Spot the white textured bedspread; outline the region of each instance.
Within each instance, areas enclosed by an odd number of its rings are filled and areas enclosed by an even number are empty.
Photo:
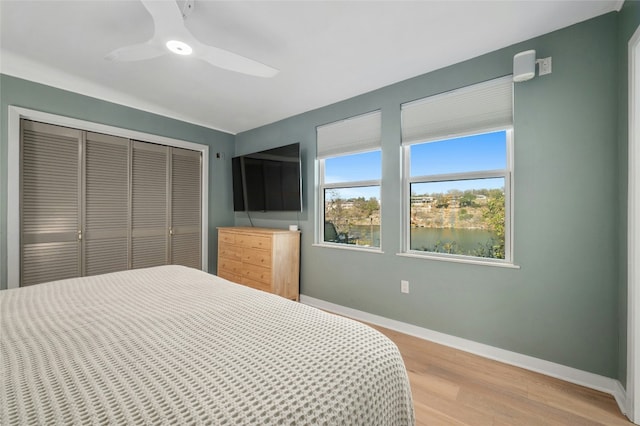
[[[237,285],[203,272],[180,266],[165,266],[55,282],[0,292],[0,425],[49,424],[184,424],[395,425],[414,425],[414,415],[406,370],[396,346],[382,334],[364,325],[273,295]]]

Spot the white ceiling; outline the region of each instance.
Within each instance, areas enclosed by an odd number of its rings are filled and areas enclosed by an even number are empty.
[[[0,72],[9,74],[179,119],[234,134],[320,107],[477,56],[620,8],[623,0],[489,1],[219,1],[196,0],[193,12],[185,24],[200,41],[235,52],[279,69],[281,73],[269,79],[248,76],[219,69],[194,58],[168,55],[140,62],[109,62],[103,56],[119,47],[146,41],[153,34],[153,20],[138,0],[84,1],[0,1]]]

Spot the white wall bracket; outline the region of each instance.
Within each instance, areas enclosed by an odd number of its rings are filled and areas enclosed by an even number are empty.
[[[536,62],[538,65],[538,76],[549,74],[552,72],[552,57],[546,57],[548,58],[544,58],[536,60]]]

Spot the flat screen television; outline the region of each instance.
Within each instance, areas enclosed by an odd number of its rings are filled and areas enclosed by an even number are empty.
[[[235,157],[232,160],[234,211],[301,211],[302,207],[300,143],[295,143],[289,145]]]

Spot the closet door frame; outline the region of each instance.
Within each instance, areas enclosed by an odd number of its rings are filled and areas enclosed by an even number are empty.
[[[102,124],[48,113],[10,105],[8,109],[7,192],[7,278],[8,288],[19,288],[20,278],[20,214],[19,208],[20,200],[20,120],[25,119],[82,130],[149,142],[174,147],[188,149],[201,152],[202,157],[201,180],[202,195],[201,200],[201,263],[203,271],[208,271],[208,201],[209,147],[205,145],[116,127]]]

